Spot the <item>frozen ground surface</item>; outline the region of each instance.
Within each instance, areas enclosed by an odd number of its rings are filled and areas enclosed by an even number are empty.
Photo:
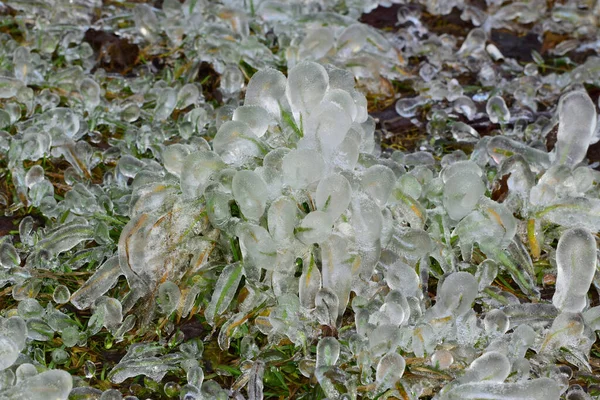
[[[501,0],[253,0],[168,0],[152,2],[105,0],[13,0],[0,3],[0,400],[82,399],[460,399],[571,400],[600,398],[600,275],[598,271],[598,232],[600,228],[600,127],[597,110],[600,87],[600,1],[587,0],[505,2]]]

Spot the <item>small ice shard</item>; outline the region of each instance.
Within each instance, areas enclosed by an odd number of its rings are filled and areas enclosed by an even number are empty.
[[[556,252],[557,271],[556,291],[552,299],[553,304],[560,310],[564,312],[582,312],[586,305],[587,293],[591,284],[596,268],[596,254],[597,250],[595,238],[589,231],[583,228],[572,228],[563,233],[559,240]]]
[[[454,362],[454,357],[450,351],[443,349],[438,350],[432,355],[431,360],[432,365],[435,367],[443,370],[449,368]]]
[[[486,105],[486,111],[489,117],[490,121],[495,124],[498,123],[505,124],[509,122],[511,115],[509,110],[503,98],[499,96],[492,96],[488,101]]]
[[[401,378],[404,372],[406,363],[403,357],[397,353],[389,353],[382,357],[377,364],[376,373],[376,377],[377,391],[380,392],[390,388],[394,388],[397,383]]]
[[[72,376],[67,372],[59,370],[49,370],[23,380],[16,385],[0,391],[0,398],[7,400],[67,400],[73,386]]]
[[[596,109],[594,104],[587,93],[582,90],[576,90],[562,96],[559,102],[558,109],[559,124],[556,147],[556,163],[571,166],[578,164],[585,158],[588,148],[596,129]]]
[[[459,55],[463,56],[467,56],[476,54],[484,51],[487,38],[487,35],[484,29],[480,28],[475,28],[470,31],[467,36],[458,52]]]

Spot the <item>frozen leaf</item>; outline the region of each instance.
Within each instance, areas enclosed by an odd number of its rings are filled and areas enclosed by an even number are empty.
[[[18,91],[24,85],[21,81],[17,79],[6,77],[0,77],[0,98],[5,99],[11,98],[16,96]]]
[[[124,359],[112,369],[108,375],[108,379],[115,384],[119,384],[129,378],[135,377],[140,375],[144,375],[149,377],[155,381],[160,382],[169,371],[176,369],[175,365],[166,362],[160,358],[156,357],[140,357],[140,358],[124,360]]]
[[[272,120],[271,115],[263,107],[256,105],[245,105],[237,108],[234,112],[232,120],[235,121],[239,121],[247,124],[252,130],[254,134],[258,137],[264,136]]]
[[[336,322],[339,312],[339,301],[335,292],[329,288],[322,288],[317,291],[315,298],[315,316],[321,325],[336,326]]]
[[[294,231],[297,221],[297,207],[294,201],[287,197],[280,197],[272,203],[269,208],[267,217],[269,232],[275,241],[280,244],[290,242],[294,235]]]
[[[160,285],[158,289],[159,293],[158,294],[157,301],[162,311],[165,315],[169,315],[176,310],[179,304],[181,297],[181,292],[178,286],[174,283],[170,281],[166,281]]]
[[[218,171],[226,167],[226,165],[220,157],[215,152],[209,151],[200,151],[195,153],[190,154],[183,159],[183,163],[181,171],[181,187],[185,197],[190,198],[197,198],[202,196],[212,176]]]
[[[244,105],[255,105],[263,107],[275,120],[280,118],[282,104],[281,100],[285,95],[287,79],[282,73],[274,69],[267,68],[259,71],[253,75],[249,82],[247,87]]]
[[[378,387],[377,390],[382,391],[390,388],[394,388],[403,375],[405,368],[405,359],[397,353],[390,353],[381,358],[378,363],[376,370],[376,382]]]
[[[38,241],[37,248],[41,250],[45,250],[53,254],[59,254],[71,249],[83,241],[92,239],[94,236],[94,229],[90,226],[77,224],[63,227],[59,229],[39,242]]]
[[[53,293],[53,300],[58,304],[64,304],[68,302],[70,297],[70,292],[68,288],[64,285],[57,285]]]
[[[473,276],[466,272],[456,272],[449,275],[443,282],[438,291],[438,301],[435,307],[439,307],[447,313],[451,313],[455,316],[459,316],[464,314],[471,309],[471,305],[475,299],[478,293],[478,287],[477,282]]]
[[[582,228],[573,228],[563,233],[560,238],[556,252],[556,258],[558,273],[556,283],[556,291],[552,299],[553,304],[560,310],[564,312],[582,312],[586,305],[587,294],[596,270],[596,253],[597,251],[595,238],[590,232]]]
[[[243,122],[237,121],[228,121],[221,125],[212,143],[214,151],[222,158],[224,162],[233,166],[240,166],[254,159],[265,155],[266,149],[249,125]]]
[[[385,206],[395,184],[396,178],[392,170],[386,166],[380,165],[376,165],[368,168],[361,176],[361,186],[365,193],[366,193],[381,207]]]
[[[569,166],[573,166],[581,162],[586,155],[591,140],[596,128],[596,109],[588,94],[584,91],[573,91],[561,97],[558,107],[559,127],[557,136],[556,151],[556,162],[559,164],[565,164]]]
[[[205,316],[208,323],[212,325],[215,323],[215,318],[226,310],[233,299],[243,274],[242,264],[238,262],[227,266],[223,270],[218,279],[210,302],[205,312]]]
[[[333,290],[337,295],[339,302],[338,317],[343,314],[348,303],[353,275],[357,267],[357,260],[348,253],[348,243],[346,239],[338,235],[333,234],[325,242],[321,244],[322,270],[322,281],[323,287],[327,287]]]
[[[486,110],[491,122],[494,123],[498,123],[505,124],[509,122],[511,115],[505,102],[503,98],[499,96],[492,96],[488,101],[486,105]]]
[[[502,310],[496,309],[490,311],[485,315],[484,320],[484,325],[485,329],[488,334],[495,335],[503,335],[509,328],[509,318]]]
[[[269,270],[273,270],[276,266],[277,248],[275,243],[267,230],[260,226],[248,223],[237,225],[236,231],[239,241],[242,253],[247,267],[251,265],[257,268],[263,268]]]
[[[329,77],[325,69],[317,63],[305,61],[297,65],[289,71],[286,89],[286,95],[290,103],[301,115],[308,116],[322,100],[328,88]]]
[[[98,298],[104,294],[115,285],[119,277],[122,273],[119,263],[119,258],[115,256],[110,258],[100,266],[92,276],[75,292],[71,296],[70,300],[73,305],[80,310],[89,308]]]
[[[12,338],[2,335],[0,337],[0,371],[4,370],[12,366],[16,360],[20,353],[18,346]]]
[[[533,380],[511,383],[478,382],[463,384],[458,386],[446,393],[442,398],[447,400],[472,399],[507,400],[559,400],[561,393],[559,385],[555,380],[548,378],[539,378]]]
[[[325,212],[331,216],[334,222],[340,215],[346,211],[350,202],[352,191],[350,184],[344,176],[338,174],[334,174],[326,177],[320,180],[316,190],[316,205],[318,210]]]
[[[444,171],[443,176],[444,183],[443,196],[443,204],[451,219],[457,220],[461,219],[474,209],[480,198],[485,192],[485,186],[481,179],[481,171],[477,165],[469,161],[454,163]]]
[[[8,242],[3,242],[5,243],[0,244],[0,266],[8,269],[9,268],[19,267],[21,263],[20,257],[17,251],[13,245]]]
[[[585,329],[584,320],[581,314],[568,312],[562,312],[554,320],[543,341],[541,344],[539,351],[543,353],[550,353],[569,346],[576,347],[580,342],[581,337]]]
[[[523,143],[509,138],[502,135],[492,137],[488,142],[486,146],[489,154],[496,163],[500,164],[506,159],[515,155],[521,155],[527,162],[533,170],[546,169],[550,166],[550,158],[548,153],[542,150],[530,147]]]
[[[317,345],[317,353],[316,368],[328,366],[333,366],[336,364],[340,354],[340,344],[335,338],[331,337],[326,337],[321,339]]]
[[[303,119],[304,133],[309,140],[317,140],[324,154],[330,154],[336,150],[344,141],[349,130],[352,122],[348,117],[346,111],[339,106],[338,104],[324,101],[306,119]]]
[[[507,357],[503,354],[493,351],[488,351],[472,362],[470,366],[466,370],[463,376],[462,376],[457,380],[461,383],[476,382],[484,382],[484,381],[501,383],[507,378],[511,371],[511,364]]]
[[[314,260],[314,256],[311,252],[308,257],[303,260],[303,270],[299,280],[299,298],[303,306],[307,308],[313,308],[315,305],[316,294],[321,286],[321,274]]]
[[[265,211],[268,197],[267,187],[265,183],[259,175],[252,171],[243,170],[238,172],[233,176],[232,187],[233,194],[243,216],[250,220],[257,221],[261,218]]]
[[[323,157],[317,152],[307,149],[300,149],[291,151],[284,156],[282,162],[283,178],[285,183],[294,189],[302,189],[312,183],[320,180],[324,173],[325,167]]]
[[[320,243],[327,240],[332,231],[332,226],[333,222],[330,215],[321,211],[313,211],[306,215],[306,216],[295,229],[296,237],[302,242],[307,245],[315,243]]]
[[[263,379],[265,367],[265,362],[258,360],[253,363],[249,375],[248,387],[247,391],[248,391],[249,400],[263,400],[263,390],[264,386]]]
[[[182,87],[179,91],[177,95],[176,106],[179,109],[184,109],[194,104],[198,101],[200,94],[198,87],[194,84],[188,83]]]
[[[73,386],[72,377],[68,372],[59,370],[49,370],[23,380],[16,385],[10,388],[0,391],[0,397],[7,400],[45,400],[49,399],[58,400],[67,400]]]
[[[86,108],[89,112],[93,111],[100,103],[100,97],[101,91],[99,85],[93,79],[89,78],[85,78],[80,82],[79,90]]]

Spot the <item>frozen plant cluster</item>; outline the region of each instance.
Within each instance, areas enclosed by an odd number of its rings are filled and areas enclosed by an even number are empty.
[[[228,350],[232,340],[241,339],[244,346],[243,372],[234,385],[235,391],[245,387],[250,399],[262,398],[266,350],[289,340],[299,351],[294,357],[302,373],[317,380],[329,399],[385,396],[418,398],[436,389],[432,381],[403,376],[407,362],[451,374],[461,365],[468,367],[438,392],[437,399],[558,399],[569,387],[567,374],[554,363],[563,360],[591,372],[588,356],[596,334],[600,307],[590,308],[587,293],[596,273],[597,247],[595,235],[600,228],[597,172],[582,163],[596,124],[596,108],[584,91],[565,93],[558,106],[559,133],[555,152],[550,154],[500,136],[478,142],[470,159],[461,159],[450,153],[439,163],[428,153],[381,155],[373,137],[374,121],[367,116],[364,97],[354,90],[350,72],[305,61],[290,70],[288,77],[273,69],[257,71],[248,84],[245,101],[218,130],[210,146],[195,151],[179,143],[166,147],[163,156],[164,171],[139,171],[133,182],[131,217],[119,240],[119,262],[132,290],[124,298],[124,313],[138,301],[148,322],[154,319],[153,313],[189,315],[198,297],[208,299],[201,307],[207,322],[213,327],[221,350]],[[542,251],[550,255],[546,262],[557,266],[556,289],[551,302],[541,301],[535,264]],[[142,373],[156,377],[153,369],[139,367],[150,361],[140,356],[137,363],[127,357],[111,376],[118,381]],[[511,292],[490,285],[501,272],[507,274],[529,302],[523,302]],[[502,177],[507,177],[507,197],[500,203],[489,198],[490,191]],[[438,281],[435,302],[428,297],[430,277]],[[269,339],[262,350],[253,339],[261,333]],[[188,395],[197,389],[199,399],[204,390],[189,382]],[[550,245],[558,239],[556,251]],[[316,354],[309,349],[316,342]]]

